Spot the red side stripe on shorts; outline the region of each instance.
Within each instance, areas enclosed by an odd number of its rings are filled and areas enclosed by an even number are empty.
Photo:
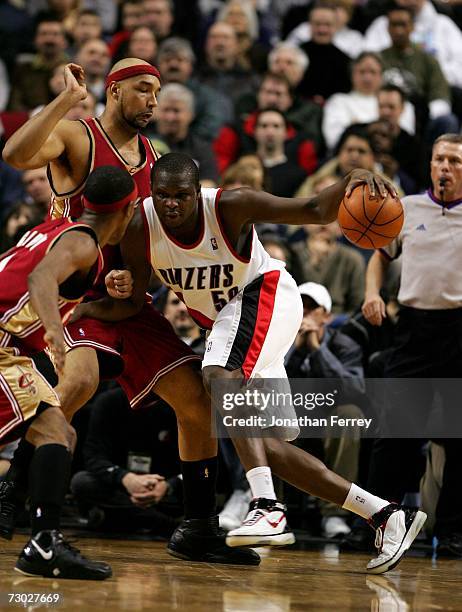
[[[274,308],[275,295],[280,276],[280,270],[274,270],[263,274],[264,279],[260,291],[257,314],[257,318],[251,342],[244,361],[242,365],[242,370],[246,379],[250,377],[257,361],[266,338],[271,321]]]

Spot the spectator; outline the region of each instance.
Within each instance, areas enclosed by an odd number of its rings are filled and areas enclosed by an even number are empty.
[[[336,398],[334,414],[343,418],[363,418],[363,413],[356,403],[364,396],[365,386],[361,347],[339,330],[330,329],[327,325],[331,314],[332,302],[331,296],[325,286],[312,282],[306,282],[299,287],[303,302],[303,310],[304,314],[300,329],[293,346],[286,357],[285,366],[289,377],[299,378],[336,379],[340,395]],[[324,440],[324,460],[329,469],[334,469],[345,478],[357,480],[358,474],[360,443],[360,432],[359,427],[354,436],[341,430],[337,439],[330,434]],[[345,519],[349,513],[332,504],[321,501],[322,523],[324,535],[328,537],[336,537],[351,532]]]
[[[290,255],[288,250],[282,239],[276,234],[272,234],[268,232],[263,232],[259,235],[261,243],[264,247],[265,251],[273,258],[284,262],[289,270],[290,272]]]
[[[36,207],[42,214],[42,219],[45,218],[51,199],[51,190],[46,167],[24,170],[22,177],[24,186],[27,196],[28,203]]]
[[[23,234],[29,229],[43,222],[44,216],[43,211],[36,208],[29,204],[19,202],[8,209],[7,213],[3,218],[0,234],[0,254],[6,251],[16,244]]]
[[[439,63],[447,81],[451,86],[462,87],[462,33],[452,20],[447,16],[437,12],[430,0],[399,0],[399,6],[412,11],[414,15],[414,25],[410,40],[435,58]],[[388,27],[387,15],[376,18],[367,30],[365,36],[367,49],[378,52],[390,47],[392,43]]]
[[[332,300],[332,314],[337,315],[351,315],[360,307],[364,290],[364,283],[365,265],[364,260],[357,250],[338,241],[340,232],[337,221],[326,226],[304,226],[307,236],[306,240],[292,244],[292,248],[295,254],[294,271],[295,278],[298,283],[313,282],[321,284],[327,288]]]
[[[52,71],[55,66],[67,61],[65,54],[66,42],[63,25],[52,15],[43,15],[37,24],[34,42],[36,54],[32,56],[26,55],[18,55],[13,73],[11,95],[9,105],[10,110],[31,110],[41,104],[46,105],[50,100],[50,95],[48,87],[48,82]]]
[[[76,56],[75,61],[84,69],[86,81],[87,90],[91,92],[97,101],[103,103],[105,102],[105,79],[110,67],[110,58],[109,49],[107,45],[104,41],[97,39],[86,41]]]
[[[243,120],[237,122],[233,125],[228,125],[223,127],[213,145],[220,172],[222,172],[242,154],[256,152],[256,145],[254,136],[256,119],[258,111],[270,108],[276,108],[290,117],[293,104],[293,96],[288,81],[282,76],[267,74],[262,81],[257,94],[257,108]],[[313,172],[317,163],[317,157],[315,144],[309,134],[298,130],[292,125],[288,118],[287,135],[285,147],[287,157],[302,168],[309,174]]]
[[[173,34],[174,14],[173,0],[142,0],[143,12],[143,24],[152,29],[156,37],[156,40],[160,43]]]
[[[195,353],[203,356],[205,348],[204,338],[202,337],[200,328],[191,317],[185,305],[172,290],[167,290],[164,297],[165,301],[156,304],[173,327],[177,336],[187,344],[188,344]]]
[[[272,80],[265,75],[259,91],[263,97],[262,104],[278,108],[285,113],[288,121],[297,129],[301,130],[316,143],[318,151],[322,151],[324,144],[320,128],[322,115],[322,110],[318,105],[295,94],[298,85],[308,65],[308,59],[301,49],[282,43],[268,54],[268,63]],[[243,96],[236,102],[236,114],[239,118],[252,112],[257,108],[257,96],[252,93]],[[290,106],[285,105],[284,100],[290,98]]]
[[[228,0],[219,11],[216,18],[216,22],[225,22],[232,26],[236,34],[239,48],[238,53],[238,62],[243,69],[256,71],[260,73],[265,72],[268,50],[265,46],[258,42],[259,28],[259,24],[257,12],[251,4],[242,0]]]
[[[356,58],[362,51],[364,47],[364,42],[363,35],[359,32],[348,27],[348,25],[351,19],[353,10],[353,4],[347,0],[337,0],[331,4],[336,8],[336,30],[333,38],[333,42],[336,47],[351,58]],[[287,38],[287,42],[294,45],[301,45],[311,40],[311,26],[308,19],[293,30]]]
[[[244,155],[228,168],[223,175],[221,185],[222,189],[233,189],[245,186],[260,191],[264,189],[265,171],[261,159],[255,155]]]
[[[268,66],[271,73],[280,75],[284,75],[287,79],[292,89],[296,88],[300,82],[308,66],[309,61],[305,53],[298,47],[286,42],[281,42],[275,48],[271,50],[268,56]]]
[[[384,63],[384,80],[399,86],[404,90],[415,106],[425,117],[428,105],[430,123],[427,127],[428,134],[427,138],[431,144],[435,138],[443,132],[458,131],[458,122],[455,116],[451,114],[450,89],[438,62],[434,57],[411,42],[411,35],[413,27],[413,14],[411,10],[395,6],[388,10],[388,25],[392,46],[382,51],[381,55]]]
[[[146,130],[146,135],[153,139],[154,146],[158,150],[168,150],[184,152],[191,156],[197,162],[202,186],[215,186],[218,182],[218,172],[215,160],[210,144],[190,133],[190,126],[194,117],[194,96],[188,88],[178,83],[171,83],[162,88],[158,96],[157,121]]]
[[[140,25],[135,28],[131,33],[128,45],[127,57],[135,57],[150,63],[155,63],[155,60],[157,52],[157,41],[152,29],[146,26]]]
[[[460,232],[456,230],[462,219],[462,209],[457,205],[462,198],[462,137],[457,134],[445,134],[434,142],[431,164],[432,187],[427,193],[406,197],[403,202],[406,213],[402,232],[389,246],[375,252],[368,265],[365,296],[362,311],[372,325],[381,325],[385,314],[384,305],[380,292],[389,261],[401,255],[402,263],[400,288],[398,298],[401,308],[391,354],[386,364],[385,377],[397,379],[419,378],[418,386],[405,383],[391,387],[387,403],[387,415],[393,422],[392,406],[407,406],[398,416],[413,434],[413,439],[384,438],[374,442],[368,485],[376,494],[388,494],[393,500],[401,500],[406,492],[418,490],[420,457],[422,446],[422,420],[427,418],[433,406],[435,387],[432,378],[460,378],[462,371],[462,357],[459,331],[462,311],[462,290],[458,261],[461,253]],[[460,485],[460,438],[441,439],[446,451],[442,488],[437,507],[434,534],[438,537],[441,550],[462,557],[462,502]],[[439,394],[444,415],[459,409],[459,402],[453,392],[448,396],[443,385],[439,385]],[[359,530],[355,537],[358,544],[368,544]],[[452,233],[449,241],[447,230]]]
[[[141,0],[127,0],[120,5],[120,13],[121,29],[114,34],[109,44],[110,53],[114,63],[123,57],[132,31],[137,27],[143,25],[143,8]]]
[[[377,96],[378,102],[379,119],[387,121],[389,130],[394,139],[391,154],[398,162],[403,170],[415,181],[417,188],[423,185],[422,157],[423,157],[420,144],[417,138],[403,128],[401,119],[405,105],[405,97],[403,91],[399,88],[393,85],[383,85],[380,89]]]
[[[225,96],[229,96],[234,103],[241,94],[254,91],[258,84],[258,77],[239,65],[239,48],[237,36],[234,30],[229,24],[222,22],[217,22],[210,27],[207,33],[205,45],[205,61],[202,66],[199,77],[202,82],[219,91]]]
[[[316,173],[306,179],[297,192],[296,197],[306,197],[312,195],[316,183],[322,178],[326,176],[332,175],[338,178],[343,178],[351,171],[357,168],[374,169],[374,156],[370,140],[365,129],[352,129],[353,130],[344,132],[337,145],[337,155],[333,158],[325,163]]]
[[[162,76],[162,84],[179,83],[189,88],[194,93],[195,109],[195,116],[191,128],[191,133],[205,140],[213,140],[218,134],[219,130],[227,121],[231,121],[234,115],[233,106],[229,99],[210,87],[200,82],[193,74],[196,57],[189,41],[176,37],[171,37],[160,45],[157,57],[157,65]]]
[[[260,110],[256,120],[255,131],[256,151],[262,162],[269,180],[268,191],[274,195],[282,197],[291,197],[304,179],[305,173],[298,165],[287,158],[284,147],[287,136],[287,123],[284,115],[277,109]]]
[[[52,11],[59,16],[60,21],[65,20],[65,25],[66,31],[71,36],[73,31],[80,7],[97,12],[101,16],[103,31],[110,34],[115,31],[117,15],[117,8],[116,3],[110,0],[28,0],[28,7],[31,14],[35,15],[45,10]]]
[[[368,132],[374,152],[375,161],[379,165],[381,172],[398,186],[405,194],[414,193],[416,185],[415,181],[401,168],[399,162],[394,158],[393,153],[395,146],[394,137],[386,120],[379,120],[372,122],[368,125]]]
[[[102,35],[102,24],[100,15],[96,11],[89,9],[81,9],[78,13],[75,26],[71,34],[74,46],[71,54],[75,55],[82,46],[85,43],[89,40],[100,39]]]
[[[0,55],[10,72],[18,54],[24,51],[30,51],[30,47],[34,34],[34,25],[33,20],[30,15],[26,3],[19,4],[13,0],[6,0],[0,3]]]
[[[301,49],[305,52],[309,59],[309,65],[300,84],[298,89],[301,95],[310,99],[321,105],[334,93],[350,91],[349,57],[335,46],[333,39],[336,29],[336,10],[332,5],[316,4],[310,12],[311,40],[301,45]],[[325,69],[328,65],[336,69]]]
[[[334,149],[341,135],[348,126],[358,123],[367,123],[378,119],[379,113],[378,107],[377,94],[382,84],[382,77],[383,67],[380,57],[374,53],[364,51],[352,64],[352,90],[348,93],[333,94],[325,104],[323,118],[323,133],[326,144],[329,150]],[[400,116],[402,122],[411,132],[414,125],[413,108],[409,107],[406,117]]]
[[[140,528],[149,529],[152,535],[170,536],[179,521],[172,517],[181,515],[181,502],[178,498],[181,490],[181,480],[176,476],[179,472],[178,451],[176,436],[176,419],[170,407],[163,403],[132,411],[123,392],[118,387],[99,395],[92,407],[89,425],[83,451],[86,471],[79,472],[72,477],[71,488],[82,512],[89,515],[90,526],[119,531],[133,531]]]

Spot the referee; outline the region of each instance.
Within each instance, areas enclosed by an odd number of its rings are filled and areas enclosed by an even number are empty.
[[[385,316],[385,305],[380,295],[389,262],[401,255],[402,266],[399,295],[400,314],[392,348],[385,371],[385,378],[462,378],[462,136],[455,134],[443,134],[433,144],[431,163],[431,176],[432,188],[423,194],[409,196],[403,199],[406,215],[403,229],[399,237],[387,247],[374,253],[367,266],[365,299],[362,309],[364,315],[371,324],[380,326]],[[368,485],[369,490],[384,498],[401,501],[406,492],[415,490],[416,470],[422,461],[422,439],[383,439],[375,441],[372,454]],[[434,534],[439,538],[441,551],[462,557],[462,488],[460,484],[460,463],[462,459],[462,440],[454,438],[438,441],[445,446],[446,456],[442,488],[436,510]],[[408,406],[410,411],[401,410],[400,418],[411,418],[411,413],[427,418],[432,408],[434,394],[430,380],[421,380],[415,393],[416,385],[401,385],[400,406]],[[451,412],[451,404],[462,400],[455,397],[443,397],[443,411]]]

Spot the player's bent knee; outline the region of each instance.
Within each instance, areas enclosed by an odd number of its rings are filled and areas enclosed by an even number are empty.
[[[76,438],[74,429],[68,424],[64,415],[59,407],[51,406],[42,411],[33,421],[28,429],[26,436],[27,441],[37,447],[47,444],[61,444],[71,449],[69,444],[75,445]]]

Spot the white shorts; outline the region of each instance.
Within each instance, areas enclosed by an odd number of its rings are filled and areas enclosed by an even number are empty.
[[[278,393],[291,392],[284,364],[284,358],[292,345],[299,330],[303,315],[303,305],[298,288],[294,280],[285,269],[268,272],[254,280],[236,295],[218,314],[207,340],[202,368],[213,365],[230,370],[241,369],[246,380],[261,379],[271,379],[270,386]],[[292,405],[285,402],[281,407],[276,401],[267,415],[285,419],[295,419],[296,415]],[[294,439],[299,434],[298,427],[288,428],[284,439]]]

